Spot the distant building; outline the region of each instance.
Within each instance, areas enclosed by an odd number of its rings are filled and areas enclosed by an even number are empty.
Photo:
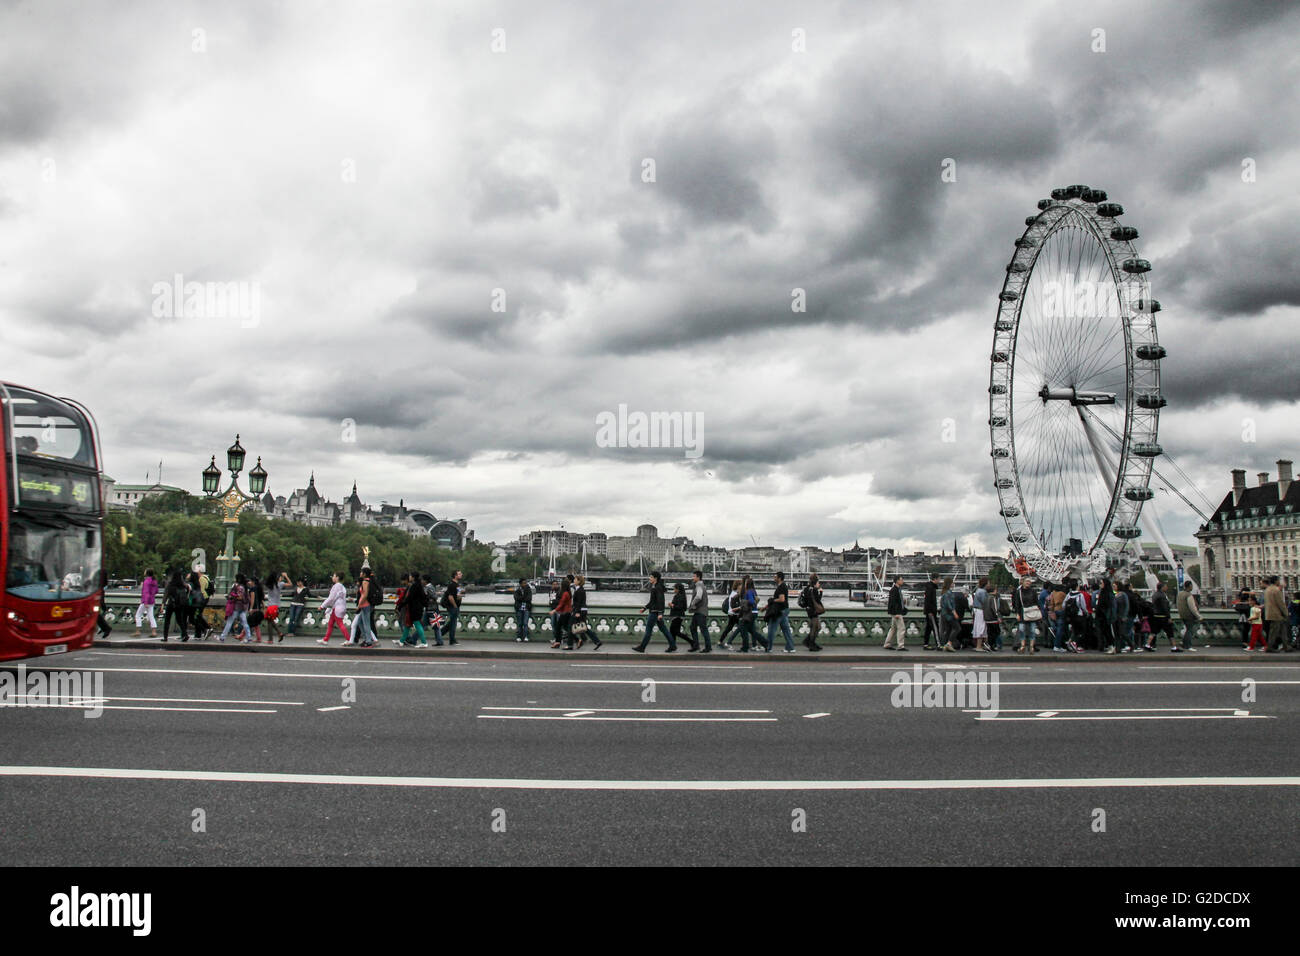
[[[136,509],[142,500],[169,493],[187,493],[185,489],[160,483],[148,484],[120,484],[106,475],[101,475],[105,503],[110,510],[131,511]]]
[[[1232,486],[1210,519],[1196,532],[1201,568],[1201,586],[1206,589],[1236,591],[1261,589],[1269,576],[1278,575],[1287,590],[1300,586],[1300,489],[1292,480],[1292,460],[1277,460],[1277,480],[1269,482],[1267,472],[1257,472],[1257,486],[1247,488],[1245,469],[1232,469]]]
[[[361,499],[355,481],[350,495],[339,505],[327,500],[316,489],[313,472],[306,487],[294,490],[290,496],[276,496],[268,489],[256,505],[268,518],[324,527],[336,526],[346,522],[371,527],[391,527],[405,532],[413,537],[430,537],[441,547],[460,551],[475,538],[465,519],[437,519],[432,513],[419,509],[406,509],[403,498],[396,507],[382,502],[378,508],[366,505]]]

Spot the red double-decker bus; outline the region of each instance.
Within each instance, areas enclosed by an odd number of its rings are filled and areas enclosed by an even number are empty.
[[[104,512],[97,431],[92,415],[80,404],[7,383],[0,383],[0,439],[3,443],[3,466],[0,473],[0,567],[5,583],[0,598],[0,662],[85,649],[92,644],[102,597],[100,582]]]

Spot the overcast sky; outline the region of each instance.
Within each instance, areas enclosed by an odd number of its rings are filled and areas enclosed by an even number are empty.
[[[157,478],[198,490],[200,470],[239,433],[286,496],[314,470],[324,495],[417,504],[500,542],[537,526],[627,534],[644,521],[708,544],[866,545],[1006,551],[988,453],[986,385],[993,318],[1012,243],[1050,188],[1083,182],[1108,190],[1153,265],[1168,405],[1159,439],[1216,504],[1234,467],[1275,472],[1274,459],[1299,456],[1297,369],[1300,305],[1300,6],[1277,2],[943,3],[667,2],[88,4],[0,2],[0,378],[85,400],[101,422],[107,472],[122,482]],[[598,447],[596,417],[619,407],[702,415],[703,452]],[[258,293],[256,320],[160,315],[155,284],[244,282]],[[1163,492],[1157,499],[1169,539],[1188,542],[1200,519]],[[791,312],[793,288],[806,290],[807,312]],[[944,159],[955,160],[956,182],[942,181]]]

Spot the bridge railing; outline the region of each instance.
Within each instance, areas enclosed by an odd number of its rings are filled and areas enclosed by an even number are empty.
[[[821,639],[837,643],[868,645],[882,642],[889,628],[890,618],[882,607],[828,609],[822,620]],[[470,599],[462,607],[457,626],[457,639],[514,640],[515,618],[512,606],[497,604],[475,604]],[[639,640],[644,631],[645,616],[639,612],[640,604],[589,607],[588,622],[602,640]],[[1241,636],[1236,614],[1229,610],[1207,609],[1201,634],[1207,644],[1238,645]],[[140,601],[123,595],[109,595],[105,603],[106,616],[115,629],[134,630],[134,615]],[[298,633],[314,636],[324,633],[326,618],[315,602],[308,604]],[[379,607],[375,622],[379,637],[394,637],[401,633],[391,602]],[[533,611],[529,630],[548,638],[552,632],[548,610],[544,606]],[[924,614],[911,608],[905,618],[908,640],[920,640],[924,630]],[[210,625],[220,629],[224,624],[224,600],[211,599],[204,612]],[[791,628],[800,639],[808,634],[808,620],[803,610],[793,607],[790,617]],[[726,623],[726,616],[716,607],[709,614],[710,630],[715,640]],[[1014,618],[1003,617],[1002,641],[1007,644],[1014,643]],[[280,628],[287,627],[289,605],[280,606]],[[754,623],[761,634],[767,631],[760,614]],[[157,603],[155,613],[162,628],[162,602]],[[350,603],[346,620],[350,624],[356,606]],[[689,632],[689,616],[682,630]],[[1181,635],[1181,626],[1175,620],[1175,628]]]

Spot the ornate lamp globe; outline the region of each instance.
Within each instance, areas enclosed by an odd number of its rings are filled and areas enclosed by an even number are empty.
[[[259,455],[256,465],[249,473],[250,490],[253,495],[261,495],[265,490],[266,482],[268,473],[262,466],[260,456]]]
[[[235,443],[227,449],[228,467],[231,472],[236,475],[243,470],[246,454],[245,450],[239,442],[239,435],[237,434]]]
[[[202,471],[202,486],[205,494],[210,495],[216,494],[218,490],[221,477],[221,472],[215,464],[215,456],[213,456],[209,466]]]

